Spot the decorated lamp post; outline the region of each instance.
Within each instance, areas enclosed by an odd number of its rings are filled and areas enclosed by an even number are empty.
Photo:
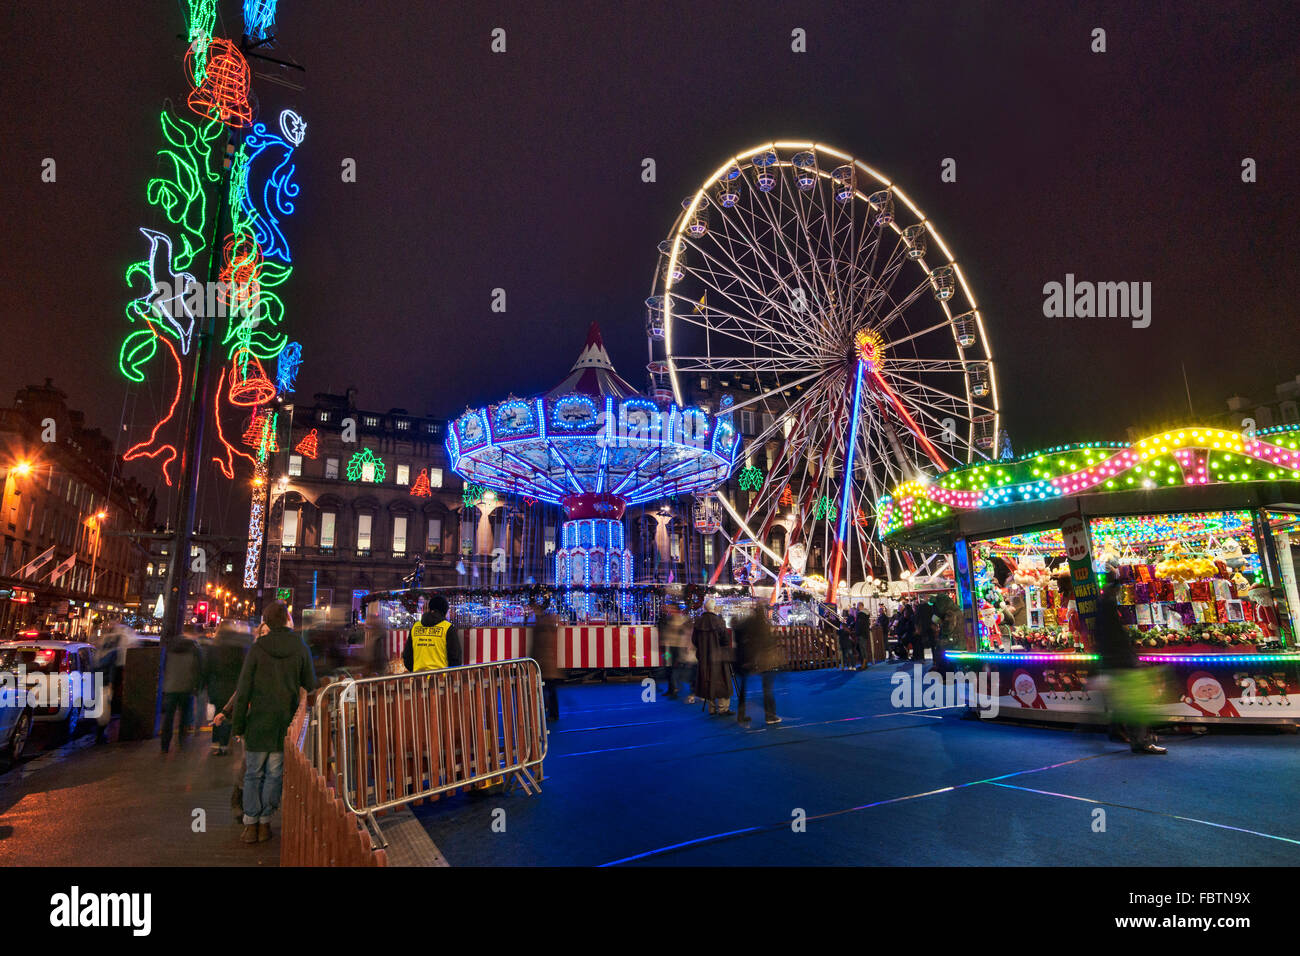
[[[186,78],[189,89],[181,107],[164,109],[160,118],[164,143],[157,153],[158,174],[148,182],[146,197],[156,214],[154,223],[139,230],[146,246],[144,257],[127,268],[125,278],[134,295],[124,311],[130,326],[119,351],[119,367],[129,382],[160,384],[171,397],[146,438],[126,450],[124,459],[156,461],[167,485],[179,485],[171,522],[176,531],[169,570],[164,627],[170,637],[183,627],[199,477],[210,463],[227,479],[234,479],[235,458],[245,458],[265,486],[265,460],[275,436],[275,414],[265,417],[254,455],[229,442],[222,421],[267,407],[278,391],[265,366],[280,360],[281,381],[290,388],[300,349],[283,358],[290,343],[281,328],[285,309],[275,290],[293,271],[281,222],[294,209],[293,151],[306,133],[302,118],[288,109],[279,115],[279,136],[255,121],[248,56],[293,66],[255,51],[271,42],[276,0],[248,0],[243,4],[244,34],[239,43],[216,36],[217,0],[188,0]],[[201,460],[209,419],[220,451],[210,462]]]

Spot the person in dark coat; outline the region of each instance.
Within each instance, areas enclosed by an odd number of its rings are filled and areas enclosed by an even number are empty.
[[[871,632],[872,624],[870,614],[862,603],[859,602],[854,620],[854,627],[859,671],[869,666],[871,654]]]
[[[764,607],[758,606],[736,628],[736,673],[738,722],[748,724],[750,720],[746,713],[746,691],[749,674],[758,673],[761,678],[766,725],[780,724],[781,719],[775,712],[773,673],[778,665],[777,645]]]
[[[532,657],[539,664],[543,686],[543,694],[548,722],[557,722],[560,718],[557,686],[563,676],[558,664],[558,624],[556,616],[551,613],[548,602],[533,605],[534,619]]]
[[[302,696],[315,688],[316,682],[309,649],[292,627],[288,607],[280,600],[266,605],[258,638],[246,658],[239,678],[233,709],[233,734],[245,741],[244,830],[241,838],[246,844],[270,840],[270,818],[279,806],[282,786],[284,740]]]
[[[163,709],[161,733],[161,751],[167,754],[172,739],[175,721],[179,717],[181,723],[180,742],[182,747],[192,721],[194,696],[201,683],[201,662],[198,647],[192,640],[180,635],[167,645],[164,664],[163,691]]]
[[[224,627],[219,630],[215,642],[209,650],[204,670],[204,686],[213,705],[222,710],[235,694],[247,650],[245,639],[231,627]],[[231,724],[225,720],[214,720],[212,731],[212,755],[224,755],[228,753],[231,734]]]
[[[1119,613],[1116,597],[1120,586],[1118,579],[1112,579],[1102,591],[1097,603],[1095,647],[1099,657],[1102,672],[1111,675],[1114,682],[1122,680],[1139,667],[1138,656]],[[1159,755],[1167,753],[1166,748],[1157,746],[1149,725],[1130,723],[1121,727],[1134,753]]]
[[[725,623],[714,609],[714,602],[710,598],[695,624],[691,637],[698,658],[697,695],[707,701],[710,714],[719,715],[730,713],[730,700],[732,692],[732,662],[734,653]]]

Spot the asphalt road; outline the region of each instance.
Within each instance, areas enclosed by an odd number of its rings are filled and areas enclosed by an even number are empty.
[[[538,796],[460,796],[417,808],[415,812],[452,866],[477,865],[1243,865],[1300,863],[1300,813],[1293,796],[1300,781],[1300,738],[1268,729],[1161,738],[1170,750],[1166,756],[1138,756],[1099,733],[963,718],[955,711],[899,710],[889,704],[891,668],[880,664],[862,673],[826,671],[779,675],[777,705],[786,722],[768,730],[752,702],[753,729],[743,729],[732,718],[710,717],[679,699],[643,702],[636,683],[561,687],[562,720],[552,726],[544,792]]]

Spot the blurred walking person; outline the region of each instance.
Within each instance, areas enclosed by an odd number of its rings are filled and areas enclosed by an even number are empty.
[[[672,655],[671,672],[670,697],[676,697],[683,688],[690,687],[685,703],[693,704],[696,700],[698,658],[691,637],[691,621],[681,606],[670,605],[668,609],[666,632],[661,630],[661,643],[666,641]]]
[[[1135,754],[1158,755],[1167,753],[1166,748],[1157,745],[1145,712],[1149,709],[1151,691],[1143,677],[1144,668],[1140,667],[1136,651],[1118,611],[1117,596],[1121,584],[1114,578],[1102,591],[1097,603],[1095,643],[1102,671],[1108,677],[1106,694],[1108,705]]]
[[[549,599],[542,599],[542,603],[533,605],[534,620],[532,656],[538,663],[543,683],[543,695],[548,722],[557,722],[560,718],[557,688],[562,676],[558,663],[558,622],[556,616],[549,610]]]
[[[738,722],[745,724],[751,722],[746,712],[746,693],[749,674],[760,674],[766,725],[771,726],[782,722],[775,710],[773,673],[778,665],[776,642],[764,607],[758,606],[736,627],[736,673]]]
[[[282,601],[272,601],[264,610],[259,636],[246,657],[239,679],[233,709],[233,734],[244,739],[245,749],[244,808],[242,841],[247,843],[263,842],[271,838],[270,819],[279,806],[283,780],[283,757],[284,739],[299,703],[316,685],[310,652],[298,634],[291,630],[292,620],[287,606]]]
[[[204,671],[204,683],[210,702],[222,712],[235,696],[247,649],[247,643],[233,626],[223,623],[209,652]],[[228,755],[231,735],[231,725],[227,720],[214,718],[212,729],[212,744],[210,752],[214,755]]]
[[[161,753],[168,753],[171,744],[176,720],[180,720],[180,745],[182,746],[193,720],[194,696],[201,683],[201,663],[198,648],[190,639],[180,635],[167,645],[164,665],[163,688],[163,708],[161,734]]]

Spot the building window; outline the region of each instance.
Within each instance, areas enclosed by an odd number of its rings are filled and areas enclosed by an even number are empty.
[[[364,425],[369,428],[373,428],[378,427],[379,421],[377,416],[363,416]]]
[[[409,484],[409,466],[404,464],[399,464],[396,468],[396,484],[400,486],[405,486]]]
[[[740,416],[741,433],[745,435],[752,435],[754,432],[754,418],[752,410],[747,409],[743,409],[739,412]]]
[[[427,544],[426,546],[428,551],[436,553],[441,553],[442,547],[442,520],[439,518],[431,518],[428,525]]]
[[[399,515],[394,517],[393,522],[393,529],[392,550],[394,555],[403,555],[406,553],[407,537],[407,517]]]
[[[320,548],[333,550],[335,543],[335,532],[336,514],[333,512],[322,512],[321,517],[320,540]]]
[[[425,429],[427,433],[435,435],[438,434],[438,426],[436,422],[430,422],[426,424]]]
[[[365,551],[369,551],[371,547],[372,516],[368,514],[358,515],[357,546],[358,550]]]
[[[302,473],[302,456],[298,454],[292,454],[289,456],[288,473],[290,477],[299,477]]]
[[[712,534],[704,536],[703,553],[703,562],[706,568],[712,566],[713,562],[714,542]]]
[[[395,421],[394,425],[397,430],[409,430],[410,424],[409,420],[400,419]]]
[[[339,459],[335,458],[327,458],[325,466],[325,477],[337,479],[339,470]]]
[[[443,470],[439,468],[430,467],[428,472],[430,488],[439,488],[443,487]]]
[[[281,545],[285,548],[294,548],[297,543],[297,537],[299,514],[298,510],[290,510],[286,509],[283,516]]]
[[[324,411],[320,411],[318,418],[319,422],[324,423],[329,422],[330,418],[329,412]]]
[[[707,377],[701,376],[699,382],[700,380],[700,389],[706,391],[708,388],[708,381]]]

